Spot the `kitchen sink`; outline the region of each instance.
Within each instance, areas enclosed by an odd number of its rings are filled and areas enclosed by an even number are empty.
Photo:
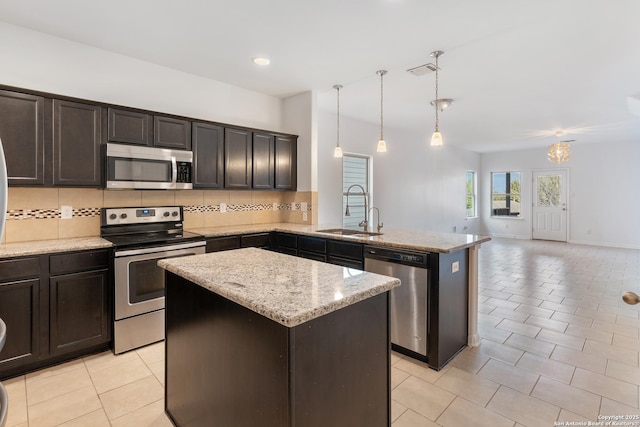
[[[378,232],[373,232],[358,230],[349,229],[333,228],[334,229],[329,229],[317,230],[317,232],[322,233],[336,234],[348,236],[366,237],[371,236],[378,236],[383,234]]]

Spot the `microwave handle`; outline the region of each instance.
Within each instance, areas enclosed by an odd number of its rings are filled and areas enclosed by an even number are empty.
[[[177,172],[178,174],[176,158],[175,156],[171,156],[172,172],[172,185],[175,186],[177,182]]]

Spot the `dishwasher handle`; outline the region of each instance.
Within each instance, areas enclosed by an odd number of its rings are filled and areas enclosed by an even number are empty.
[[[384,248],[373,246],[365,246],[364,251],[364,258],[377,259],[383,261],[423,268],[428,268],[430,254],[426,252],[411,251],[405,250],[400,250],[389,248]]]

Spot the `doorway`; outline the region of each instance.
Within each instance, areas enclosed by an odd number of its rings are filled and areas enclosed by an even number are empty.
[[[559,241],[567,242],[567,178],[568,174],[567,170],[542,170],[533,172],[533,181],[532,238],[535,239]]]

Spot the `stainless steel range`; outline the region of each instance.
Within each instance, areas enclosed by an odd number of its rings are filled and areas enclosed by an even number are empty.
[[[164,271],[157,266],[157,261],[161,259],[199,254],[205,253],[205,242],[202,236],[183,231],[183,208],[179,206],[165,206],[163,207],[150,207],[102,208],[101,213],[101,236],[115,244],[114,259],[115,304],[114,317],[114,353],[117,354],[155,342],[163,340],[165,335],[164,318],[165,295]]]

